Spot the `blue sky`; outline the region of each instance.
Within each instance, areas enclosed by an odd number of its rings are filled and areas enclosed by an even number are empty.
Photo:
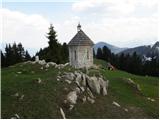
[[[52,23],[57,31],[58,39],[61,43],[66,42],[68,43],[72,37],[76,34],[76,27],[79,21],[82,26],[82,30],[96,43],[100,41],[106,42],[120,47],[135,47],[135,46],[152,44],[158,40],[157,31],[158,33],[158,0],[71,0],[67,1],[63,0],[59,1],[54,0],[54,2],[50,0],[42,1],[44,0],[29,0],[25,0],[21,3],[20,0],[6,0],[3,4],[3,8],[0,9],[0,14],[2,14],[2,19],[3,25],[1,25],[2,33],[2,44],[2,49],[5,43],[22,42],[25,48],[33,50],[37,50],[47,46],[47,39],[45,36],[48,31],[49,24]]]

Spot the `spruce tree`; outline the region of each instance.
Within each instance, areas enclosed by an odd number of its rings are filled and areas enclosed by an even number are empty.
[[[20,62],[24,61],[25,56],[25,52],[23,47],[21,43],[19,43],[17,47],[18,53],[18,62]]]
[[[1,52],[1,67],[5,67],[5,57],[2,51]]]
[[[97,52],[96,58],[99,59],[103,59],[103,55],[102,50],[103,49],[99,48],[98,47]]]
[[[27,50],[25,52],[25,61],[31,60],[31,57]]]
[[[65,63],[69,61],[69,54],[68,47],[66,43],[63,43],[61,52],[62,58],[62,63]]]
[[[111,52],[109,48],[105,46],[102,48],[102,55],[103,53],[102,57],[103,55],[103,60],[107,61],[108,62],[112,61],[111,60]]]
[[[94,48],[93,49],[93,58],[97,57],[96,56]]]
[[[48,36],[47,37],[49,40],[48,44],[49,44],[48,50],[45,52],[47,52],[47,56],[46,57],[47,61],[52,61],[58,63],[62,62],[61,61],[61,54],[60,56],[61,51],[60,47],[61,47],[56,38],[57,37],[56,32],[54,29],[53,25],[51,24],[49,28],[49,32],[47,34]]]
[[[13,57],[12,48],[10,44],[7,45],[7,43],[5,49],[6,62],[6,66],[8,66],[13,64],[12,61],[12,55]]]

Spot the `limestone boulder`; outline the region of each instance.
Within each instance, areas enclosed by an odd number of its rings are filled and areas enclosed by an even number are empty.
[[[63,119],[66,119],[65,114],[62,108],[60,106],[60,112]]]
[[[47,63],[45,66],[45,68],[49,68],[49,64]]]
[[[88,77],[87,81],[88,85],[92,92],[94,92],[98,94],[100,94],[100,84],[98,79],[94,76],[95,77]]]
[[[53,62],[48,62],[47,64],[51,66],[55,66],[57,64]]]
[[[71,84],[71,81],[66,79],[65,82],[68,82],[66,83]]]
[[[85,88],[86,84],[86,75],[84,74],[82,74],[82,86],[84,86]]]
[[[123,80],[128,84],[138,91],[141,92],[141,90],[140,85],[136,83],[130,78],[124,78]]]
[[[96,103],[95,102],[95,100],[93,98],[87,97],[87,100],[92,104]]]
[[[41,65],[45,65],[46,64],[45,60],[40,60],[37,62]]]
[[[122,107],[119,105],[120,104],[116,102],[114,100],[112,104],[118,107]]]
[[[70,80],[74,80],[75,76],[73,73],[64,73],[63,77],[66,79]]]
[[[95,98],[93,94],[92,93],[88,87],[87,90],[86,90],[88,95],[92,98]]]
[[[67,96],[67,101],[71,104],[76,104],[77,100],[77,96],[78,98],[77,93],[76,91],[71,91]]]
[[[102,92],[102,93],[104,96],[107,95],[107,90],[109,81],[107,81],[109,80],[105,81],[101,78],[99,78],[99,82]]]
[[[19,100],[23,100],[24,96],[25,95],[21,95],[21,98],[20,96]]]
[[[76,75],[76,79],[75,80],[76,84],[80,87],[82,85],[80,85],[82,80],[81,75],[82,74],[78,73]]]

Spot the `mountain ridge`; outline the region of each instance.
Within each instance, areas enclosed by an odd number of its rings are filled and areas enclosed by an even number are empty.
[[[132,48],[127,49],[120,52],[119,54],[123,53],[125,54],[129,54],[132,55],[135,51],[138,55],[143,56],[151,57],[154,56],[159,56],[159,43],[158,40],[155,44],[151,45],[145,45]]]
[[[100,42],[96,43],[93,47],[96,53],[98,48],[103,48],[103,46],[107,46],[111,51],[112,52],[116,54],[128,48],[122,48],[109,44],[105,42]]]
[[[113,53],[118,54],[125,53],[123,54],[128,54],[132,55],[135,51],[138,55],[143,56],[144,56],[144,55],[148,57],[155,56],[159,56],[159,41],[156,42],[152,45],[143,45],[131,48],[122,48],[109,44],[105,42],[100,42],[96,43],[93,47],[95,51],[96,54],[98,48],[103,48],[103,46],[107,46],[111,51]]]

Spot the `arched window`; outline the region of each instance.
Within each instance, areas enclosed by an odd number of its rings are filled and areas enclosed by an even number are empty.
[[[74,52],[75,57],[74,55],[76,61],[76,49]]]
[[[87,48],[87,59],[89,59],[89,50]]]

